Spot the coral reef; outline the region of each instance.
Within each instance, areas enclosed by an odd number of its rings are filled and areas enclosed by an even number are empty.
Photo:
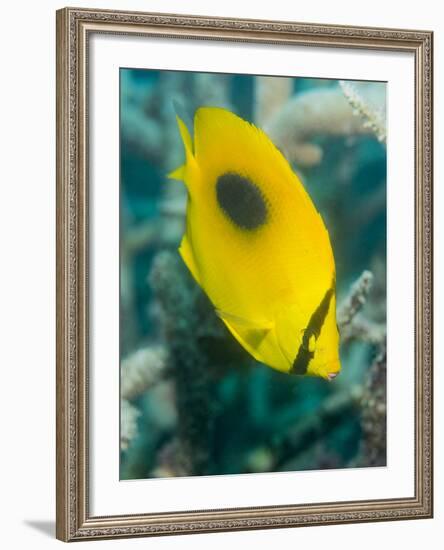
[[[167,353],[165,347],[158,345],[153,345],[150,347],[146,347],[138,350],[121,361],[121,396],[125,399],[133,399],[143,393],[163,379],[168,373],[166,366],[167,362]]]
[[[369,370],[368,377],[364,387],[363,394],[360,402],[361,416],[362,418],[361,423],[364,437],[361,444],[360,455],[357,465],[364,466],[386,466],[386,436],[387,432],[386,421],[386,351],[384,346],[381,346],[380,352],[375,358]]]
[[[383,321],[375,321],[363,315],[361,311],[368,299],[374,277],[370,271],[364,271],[351,287],[348,295],[343,301],[338,309],[338,322],[341,332],[341,346],[347,346],[354,340],[370,344],[374,352],[374,358],[366,376],[357,393],[359,397],[358,402],[361,420],[362,436],[359,455],[352,464],[356,466],[381,466],[386,464],[386,333],[385,312]]]
[[[337,314],[338,325],[341,333],[341,343],[343,345],[354,339],[370,343],[375,345],[379,345],[385,342],[386,334],[386,330],[385,323],[377,323],[359,314],[362,308],[365,304],[372,286],[373,276],[371,272],[366,270],[361,275],[352,285],[347,296],[340,305]]]
[[[338,320],[338,324],[342,330],[345,326],[350,325],[353,319],[365,303],[372,284],[373,274],[369,271],[364,271],[358,279],[354,282],[346,299],[342,303],[338,310],[337,316]]]
[[[385,96],[385,86],[378,85],[378,83],[364,83],[362,82],[353,84],[347,81],[339,81],[339,84],[346,98],[350,104],[353,110],[353,114],[361,117],[363,128],[369,128],[375,135],[380,142],[386,142]]]
[[[131,440],[135,438],[137,434],[137,420],[141,413],[130,401],[135,399],[147,391],[166,377],[168,373],[166,366],[166,351],[164,347],[157,345],[140,349],[136,351],[121,361],[121,382],[120,386],[121,404],[121,421],[120,442],[122,450],[126,450]]]
[[[320,406],[315,415],[304,417],[299,423],[295,423],[293,427],[279,439],[274,440],[271,450],[271,454],[274,459],[269,465],[269,471],[278,471],[284,469],[292,469],[284,467],[287,462],[293,460],[301,454],[322,441],[326,433],[330,432],[343,422],[344,416],[351,415],[355,415],[359,413],[362,392],[361,387],[352,387],[342,392],[334,394]]]
[[[121,475],[122,479],[380,465],[385,463],[386,369],[385,204],[385,87],[377,83],[365,83],[215,74],[121,70],[122,213],[121,218]],[[186,187],[166,179],[166,174],[182,162],[182,148],[176,126],[173,100],[180,104],[185,116],[201,105],[217,105],[229,108],[263,127],[299,173],[328,225],[337,262],[338,308],[343,373],[332,383],[283,375],[257,363],[241,349],[216,316],[211,305],[190,276],[177,252],[184,225]]]
[[[264,128],[273,117],[291,97],[293,89],[293,79],[287,78],[282,78],[278,79],[274,77],[260,76],[256,78],[255,106],[254,118],[255,122],[259,127]]]
[[[186,196],[185,187],[166,178],[166,174],[182,162],[183,149],[177,129],[174,104],[181,106],[186,117],[191,118],[194,111],[199,105],[213,105],[230,108],[229,93],[230,79],[225,75],[195,73],[161,72],[157,81],[142,78],[144,71],[121,70],[121,136],[122,150],[126,152],[122,157],[122,181],[121,222],[122,226],[121,253],[121,348],[124,356],[134,350],[143,335],[137,323],[137,301],[141,299],[134,284],[137,277],[136,268],[139,258],[160,248],[177,246],[184,227]],[[130,179],[138,201],[145,208],[138,217],[130,212],[131,198],[128,194],[129,184],[125,178]],[[150,203],[140,201],[140,195],[147,191],[159,214],[154,217],[148,207]],[[149,183],[150,175],[160,193],[153,202]],[[148,173],[148,177],[144,174],[140,182],[134,173],[138,174],[142,169]]]
[[[179,464],[182,470],[191,474],[205,474],[208,470],[209,449],[211,445],[212,429],[212,401],[210,397],[209,386],[210,367],[203,343],[206,336],[212,336],[217,331],[216,316],[200,290],[191,279],[177,253],[163,251],[156,256],[150,276],[150,282],[160,306],[159,321],[162,338],[168,345],[168,367],[174,380],[177,411],[178,415],[177,438],[178,451],[181,460]]]
[[[150,474],[155,477],[207,474],[211,472],[210,460],[214,427],[214,409],[212,403],[212,381],[218,365],[210,354],[206,339],[210,338],[211,348],[226,346],[227,333],[200,290],[192,281],[177,254],[165,251],[156,256],[150,276],[150,282],[160,306],[158,317],[163,345],[141,349],[122,361],[122,409],[121,448],[127,450],[130,440],[136,436],[136,423],[139,413],[129,402],[168,376],[174,385],[175,406],[178,412],[176,436],[160,448],[156,467]],[[385,343],[385,325],[372,322],[361,314],[369,294],[373,275],[365,270],[354,283],[337,309],[341,332],[346,331],[345,346],[355,339],[370,343],[381,349],[370,369],[367,382],[349,385],[334,393],[319,406],[315,415],[303,417],[297,422],[290,422],[287,430],[279,437],[272,437],[270,446],[257,448],[249,452],[244,461],[244,471],[275,471],[289,468],[288,462],[320,444],[325,434],[337,428],[347,415],[362,415],[363,440],[361,453],[363,465],[379,465],[384,462],[385,452],[385,354],[383,350]],[[257,423],[266,422],[269,404],[266,381],[263,375],[250,389],[253,393],[251,407]],[[328,467],[324,453],[320,452],[318,467]],[[229,352],[220,358],[229,363]],[[236,358],[235,350],[230,356]]]
[[[349,86],[345,88],[349,94],[346,98],[343,89],[338,86],[324,89],[314,89],[290,96],[280,107],[276,106],[272,109],[273,114],[263,125],[264,129],[289,160],[302,167],[317,165],[322,161],[323,153],[322,146],[312,140],[318,136],[344,136],[371,135],[376,134],[381,141],[384,139],[382,120],[357,96]],[[356,110],[361,116],[366,118],[364,124],[360,117],[355,115]]]
[[[327,398],[317,410],[315,415],[303,417],[279,437],[273,438],[270,446],[254,449],[249,456],[246,465],[246,471],[277,471],[283,469],[302,469],[301,463],[297,464],[297,457],[312,450],[317,450],[317,458],[311,458],[311,468],[337,467],[335,460],[330,464],[325,461],[326,454],[322,447],[324,436],[339,426],[344,420],[344,416],[360,416],[363,434],[360,451],[360,456],[356,463],[352,460],[349,466],[379,466],[385,464],[386,381],[386,362],[385,345],[386,333],[385,324],[372,322],[360,313],[367,301],[370,292],[373,276],[371,272],[365,270],[351,286],[348,293],[338,308],[338,324],[340,329],[342,345],[348,345],[353,339],[372,344],[379,350],[369,370],[368,376],[363,383],[347,385]]]
[[[121,397],[121,401],[120,406],[121,410],[120,431],[120,444],[121,450],[127,450],[131,441],[137,436],[137,419],[142,413],[124,397]]]

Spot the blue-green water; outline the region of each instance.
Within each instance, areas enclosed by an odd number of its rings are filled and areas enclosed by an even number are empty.
[[[373,287],[359,316],[384,334],[386,310],[385,280],[386,258],[386,148],[371,125],[373,111],[385,109],[385,85],[352,83],[361,103],[351,108],[338,81],[300,78],[269,82],[247,75],[222,75],[121,69],[121,314],[120,343],[122,364],[121,377],[131,376],[131,361],[137,351],[162,348],[166,358],[163,378],[152,385],[135,382],[130,396],[123,395],[122,424],[121,479],[190,475],[223,474],[381,465],[385,463],[385,368],[374,364],[375,357],[384,352],[384,340],[357,334],[341,344],[342,373],[332,384],[320,379],[284,375],[254,361],[230,336],[215,315],[210,304],[189,275],[176,251],[184,228],[185,193],[182,185],[166,179],[166,174],[182,162],[183,152],[175,119],[173,101],[192,119],[193,110],[202,105],[223,106],[269,131],[290,136],[277,145],[284,151],[295,151],[289,158],[322,216],[329,231],[336,262],[338,304],[348,295],[352,284],[365,269],[373,272]],[[291,109],[288,117],[278,125],[280,110]],[[154,367],[148,360],[139,367],[144,374]],[[134,421],[128,435],[128,405]],[[321,154],[313,157],[307,144]]]

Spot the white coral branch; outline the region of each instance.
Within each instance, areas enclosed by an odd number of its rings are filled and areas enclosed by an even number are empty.
[[[386,328],[384,324],[373,322],[361,315],[357,314],[350,323],[342,327],[341,332],[341,341],[343,344],[352,340],[359,340],[376,346],[380,346],[385,343],[386,337]]]
[[[322,159],[323,152],[320,146],[310,141],[314,137],[321,135],[349,136],[363,134],[371,134],[372,130],[362,124],[361,120],[353,115],[353,110],[339,87],[332,87],[327,89],[315,89],[294,95],[288,100],[264,126],[265,131],[276,145],[281,149],[289,160],[301,166],[311,166],[319,164]]]
[[[263,128],[289,99],[292,93],[293,79],[283,77],[279,78],[266,76],[258,76],[255,80],[255,109],[254,118],[257,125]]]
[[[165,349],[161,346],[152,346],[140,349],[133,353],[122,361],[121,366],[121,393],[122,399],[133,399],[163,379],[166,374],[166,361],[167,355]]]
[[[358,92],[357,87],[349,82],[345,81],[338,81],[345,97],[350,104],[353,110],[353,114],[361,118],[362,119],[364,128],[369,128],[375,135],[380,142],[386,142],[386,125],[385,116],[383,111],[372,106],[368,100],[364,99],[364,96]]]
[[[371,288],[374,277],[370,271],[364,271],[356,281],[352,285],[348,294],[339,307],[337,313],[338,326],[341,334],[341,340],[342,344],[346,343],[353,340],[359,340],[380,347],[385,345],[386,337],[386,327],[384,323],[378,323],[370,320],[360,313],[360,311],[367,301],[368,295]]]
[[[128,400],[124,399],[121,399],[121,421],[120,442],[120,446],[122,450],[126,450],[130,442],[137,434],[137,420],[141,413],[137,409],[137,408],[130,404]]]
[[[349,325],[353,319],[366,302],[373,280],[373,274],[369,271],[365,270],[353,284],[348,295],[343,301],[338,309],[337,317],[339,326],[341,330],[347,325]]]

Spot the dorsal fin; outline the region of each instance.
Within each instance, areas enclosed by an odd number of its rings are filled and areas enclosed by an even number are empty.
[[[193,118],[192,113],[189,112],[179,100],[173,99],[172,103],[176,117],[179,117],[188,129],[190,136],[193,132]]]
[[[196,162],[194,157],[193,144],[192,138],[189,130],[187,126],[180,116],[176,113],[176,119],[184,147],[185,155],[185,163],[169,173],[167,178],[181,180],[188,184],[189,182],[189,178],[187,178],[187,172],[195,166]]]
[[[195,112],[194,125],[194,154],[198,162],[212,163],[223,160],[236,164],[240,164],[246,171],[257,166],[259,158],[275,169],[277,164],[286,172],[291,173],[291,169],[288,163],[281,153],[262,130],[246,120],[225,109],[217,107],[201,107]]]

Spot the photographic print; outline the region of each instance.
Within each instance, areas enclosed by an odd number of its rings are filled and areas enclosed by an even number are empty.
[[[120,480],[372,467],[386,466],[386,368],[386,273],[386,82],[120,68]]]
[[[56,537],[63,541],[199,533],[428,518],[433,516],[432,433],[432,149],[432,77],[433,33],[428,31],[73,8],[57,10],[57,390]]]

